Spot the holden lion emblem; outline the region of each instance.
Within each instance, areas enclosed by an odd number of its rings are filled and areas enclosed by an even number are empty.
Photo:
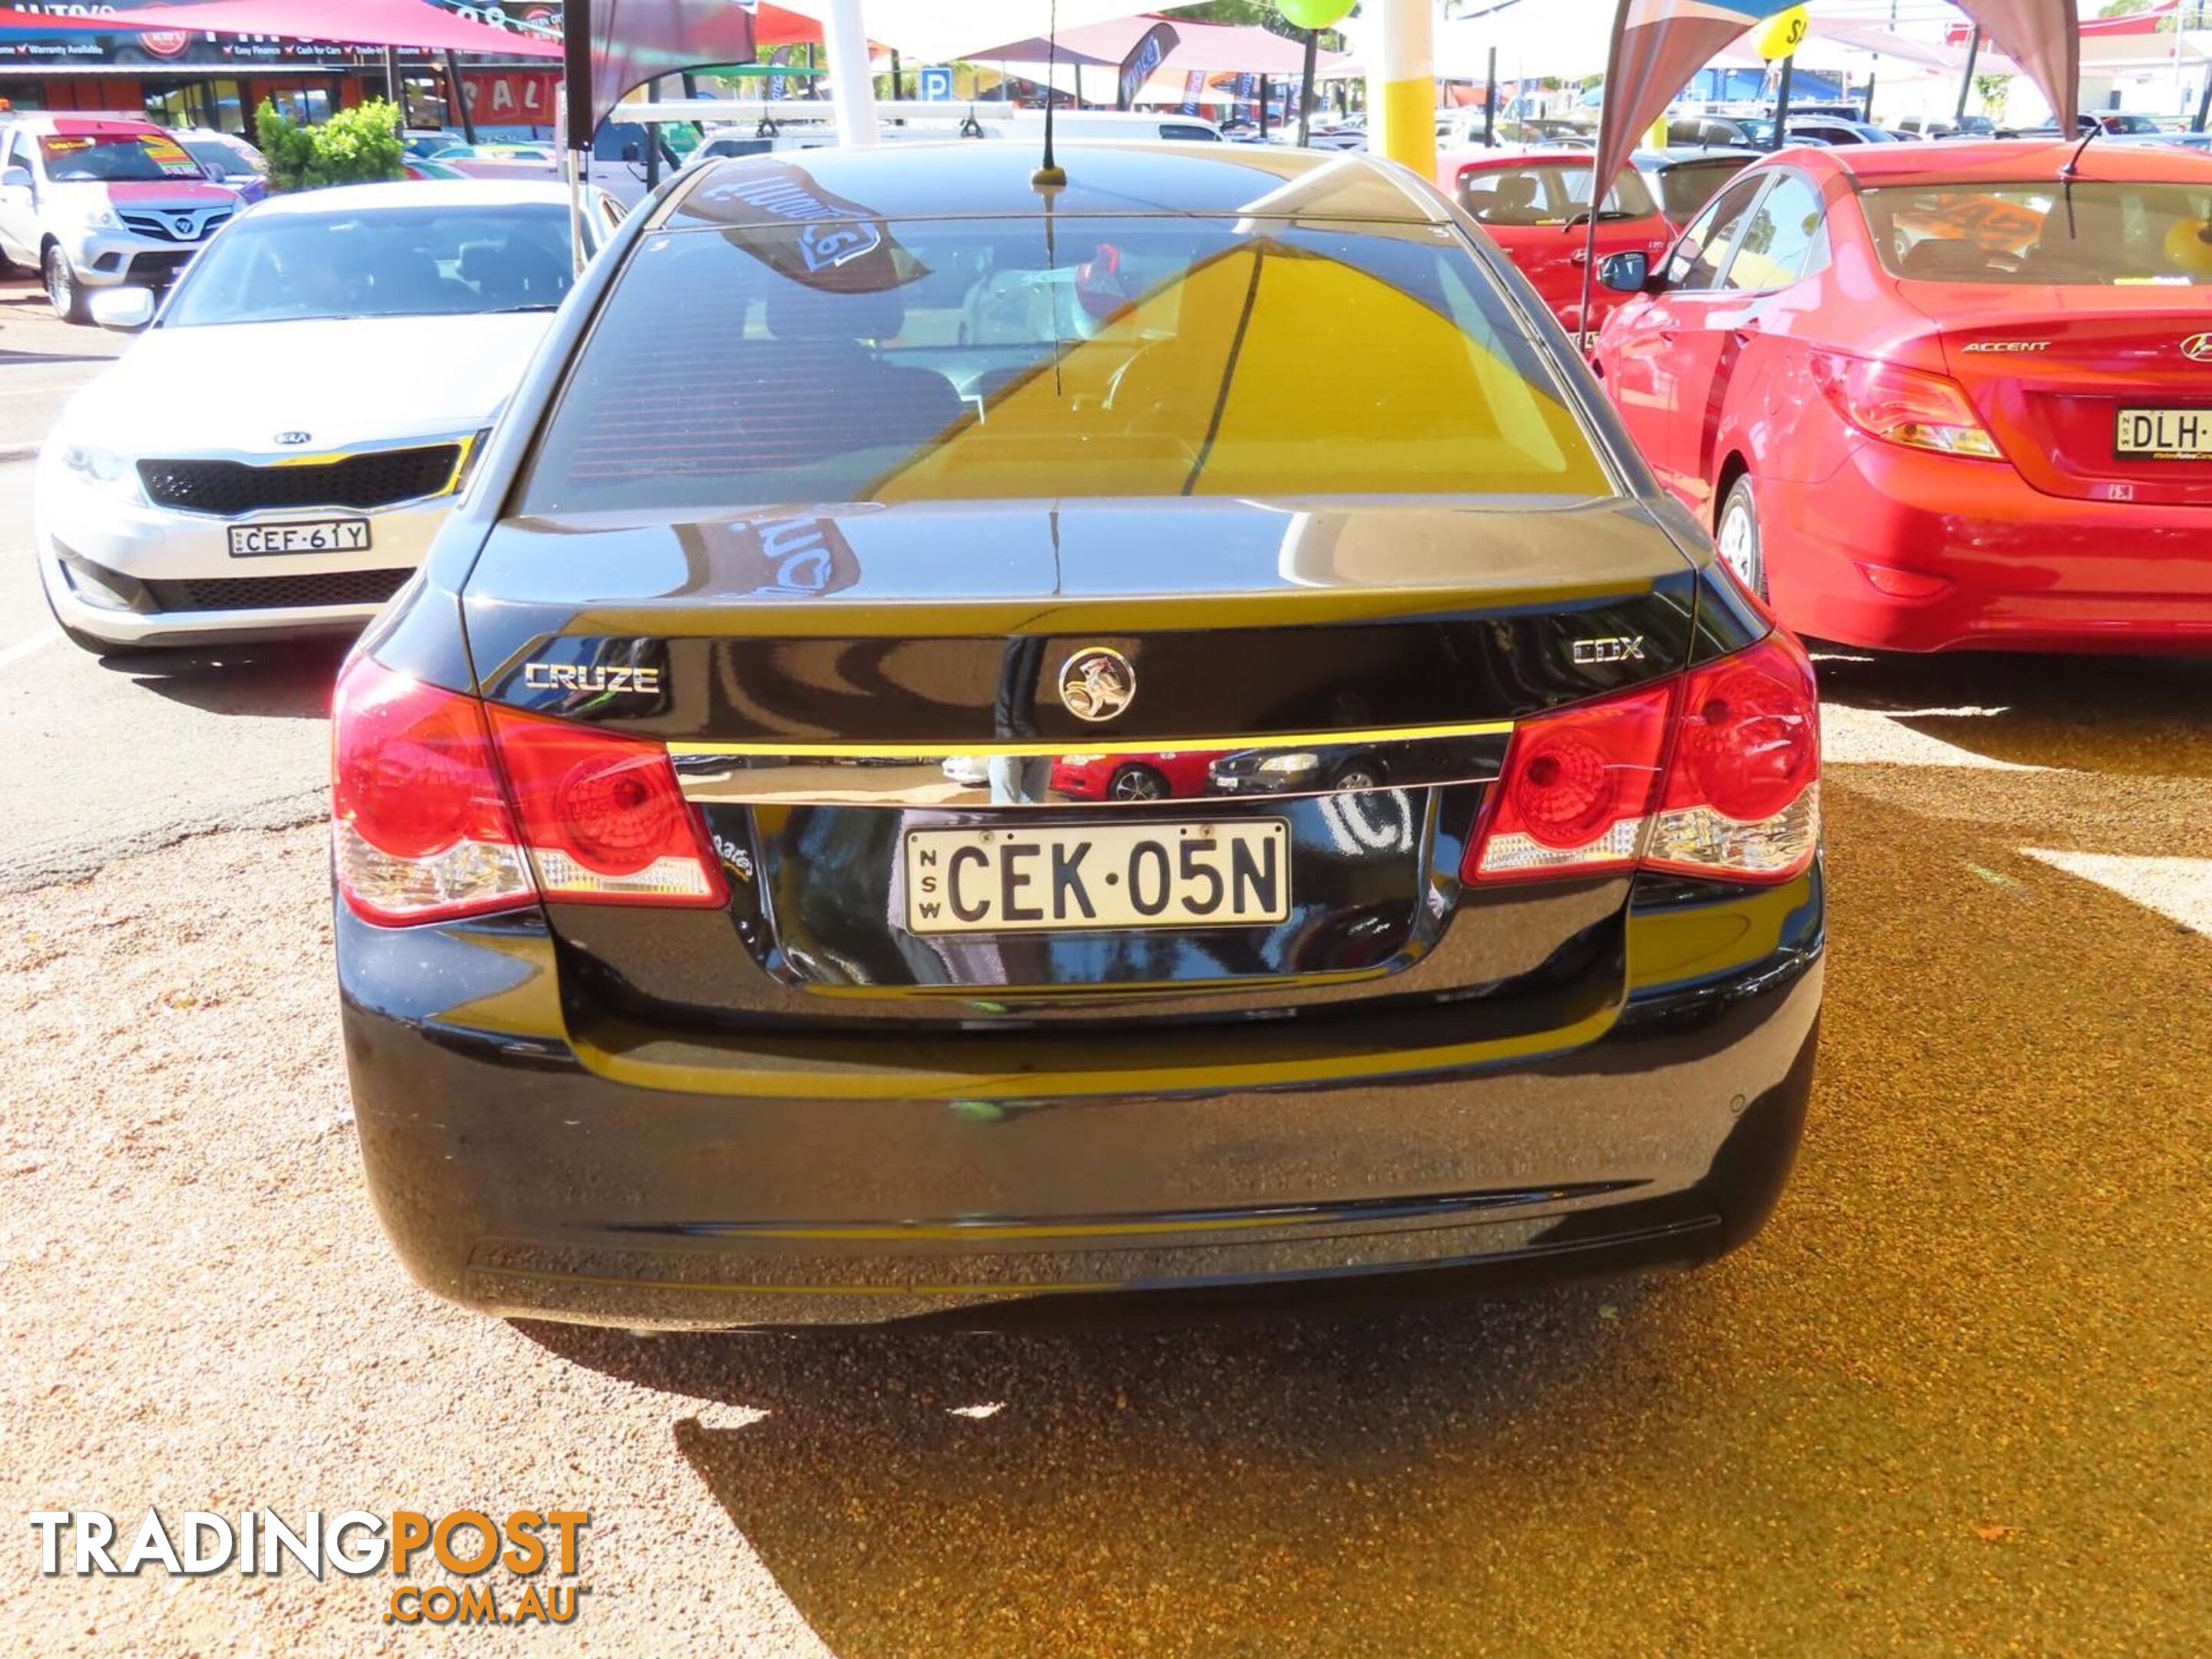
[[[1065,707],[1079,719],[1090,722],[1105,721],[1122,713],[1133,700],[1135,684],[1134,672],[1125,657],[1111,648],[1091,647],[1074,653],[1062,665],[1058,679],[1059,694]]]

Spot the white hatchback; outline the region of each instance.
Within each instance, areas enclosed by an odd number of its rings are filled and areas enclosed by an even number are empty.
[[[486,435],[574,279],[566,190],[550,182],[438,181],[343,187],[275,198],[243,213],[191,267],[142,339],[70,402],[39,459],[35,513],[39,562],[46,595],[65,635],[96,653],[356,630],[410,576],[464,484]],[[116,325],[145,319],[152,298],[125,292],[100,295],[95,313]],[[611,218],[598,210],[585,215],[588,252]]]

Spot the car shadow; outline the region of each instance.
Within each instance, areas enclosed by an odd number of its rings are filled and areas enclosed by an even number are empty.
[[[1246,1651],[1253,1632],[1305,1628],[1300,1579],[1340,1577],[1346,1547],[1397,1550],[1419,1571],[1450,1571],[1449,1547],[1423,1544],[1419,1489],[1441,1468],[1523,1491],[1559,1448],[1605,1431],[1563,1399],[1632,1412],[1666,1385],[1633,1329],[1695,1281],[1677,1277],[1581,1281],[1498,1300],[1444,1300],[1379,1316],[976,1333],[900,1327],[642,1338],[608,1330],[518,1321],[521,1334],[572,1363],[700,1405],[673,1423],[674,1445],[830,1650],[851,1659],[910,1653],[1100,1653],[1206,1650],[1203,1632],[1238,1635],[1214,1650]]]
[[[351,641],[338,639],[250,644],[100,658],[103,668],[130,676],[136,684],[157,696],[210,714],[320,720],[327,717],[337,670]]]
[[[1865,653],[1848,647],[1815,647],[1815,661],[1825,701],[1881,714],[1903,726],[1986,758],[2031,766],[2142,775],[2212,776],[2212,661],[2202,658],[1957,653],[1922,655]]]

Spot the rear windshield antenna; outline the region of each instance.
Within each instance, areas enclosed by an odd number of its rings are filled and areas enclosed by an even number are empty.
[[[1048,18],[1048,48],[1042,162],[1031,174],[1030,184],[1035,190],[1062,189],[1068,184],[1066,171],[1056,164],[1054,148],[1054,98],[1056,68],[1056,33],[1057,0],[1053,0]]]
[[[2078,176],[2080,161],[2087,147],[2102,131],[2101,124],[2093,119],[2086,124],[2087,130],[2061,171],[2061,177],[2069,180]]]

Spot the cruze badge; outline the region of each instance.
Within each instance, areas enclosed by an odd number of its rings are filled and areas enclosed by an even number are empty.
[[[1604,637],[1572,641],[1570,658],[1575,665],[1605,664],[1647,660],[1644,647],[1645,635]]]
[[[1134,699],[1135,678],[1133,668],[1121,653],[1107,647],[1089,647],[1069,657],[1061,667],[1058,679],[1059,695],[1065,707],[1078,718],[1088,722],[1104,721],[1122,713]]]
[[[312,434],[300,430],[289,430],[276,434],[275,441],[280,446],[288,447],[303,446],[312,441]]]
[[[2212,331],[2196,334],[2182,342],[2180,348],[2185,356],[2195,362],[2212,362]]]
[[[524,665],[524,683],[526,688],[597,693],[623,693],[656,694],[661,690],[662,671],[656,667],[632,667],[605,665],[587,665],[532,661]]]

